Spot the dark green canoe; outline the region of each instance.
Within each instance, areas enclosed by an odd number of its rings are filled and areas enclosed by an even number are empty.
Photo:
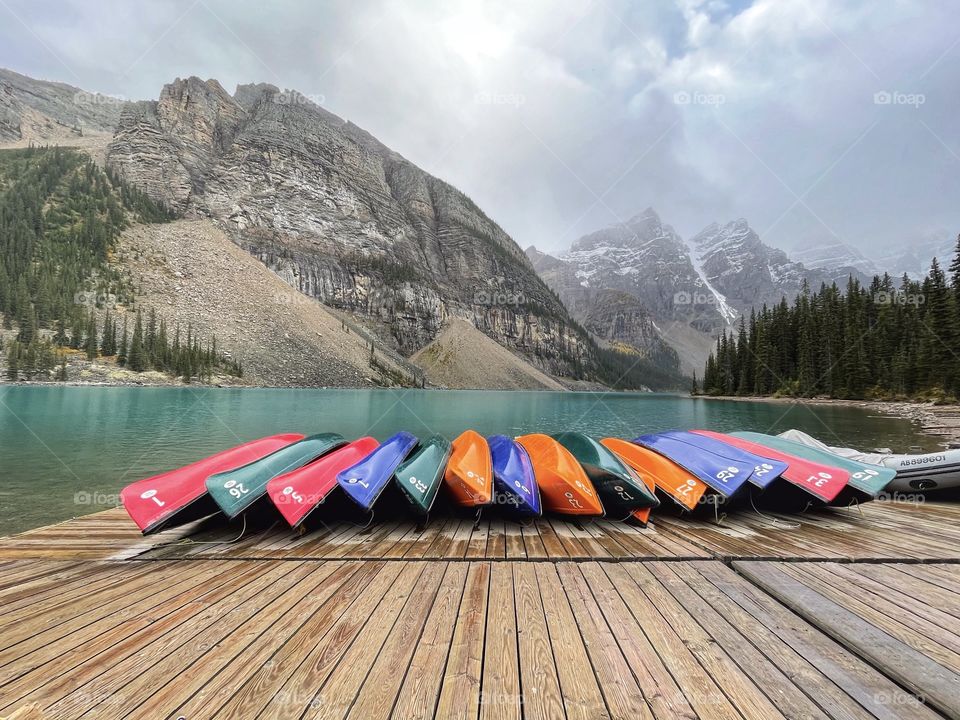
[[[851,474],[848,484],[832,502],[833,505],[844,505],[855,499],[861,502],[877,497],[895,477],[897,470],[883,466],[869,464],[843,457],[790,439],[760,433],[743,431],[730,434],[785,453],[845,470]]]
[[[563,432],[552,436],[576,458],[593,484],[606,510],[606,516],[611,519],[626,519],[636,510],[659,506],[659,501],[635,472],[619,460],[617,456],[597,441],[584,434],[575,432]]]
[[[399,466],[394,475],[394,480],[416,514],[424,516],[430,512],[436,498],[451,451],[451,443],[442,436],[434,435],[423,442],[420,449],[405,462]]]
[[[209,476],[205,482],[209,494],[224,513],[232,520],[265,496],[267,483],[273,478],[295,470],[345,444],[346,440],[338,434],[322,433],[310,436],[274,452],[259,460],[233,470]]]

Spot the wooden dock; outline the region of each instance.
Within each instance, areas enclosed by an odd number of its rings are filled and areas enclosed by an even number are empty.
[[[741,513],[717,523],[659,516],[646,530],[608,522],[569,523],[552,519],[524,525],[496,520],[439,519],[421,530],[409,523],[325,526],[304,536],[276,527],[250,530],[238,539],[240,526],[207,523],[143,539],[122,510],[111,510],[0,540],[0,717],[73,718],[399,718],[758,718],[960,718],[960,505],[875,503],[858,509],[829,510],[796,517]]]

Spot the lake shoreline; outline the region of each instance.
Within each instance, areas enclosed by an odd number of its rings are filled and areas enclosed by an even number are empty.
[[[882,414],[907,420],[919,425],[923,433],[940,439],[940,444],[946,448],[953,447],[960,447],[960,404],[937,405],[931,402],[919,402],[818,398],[800,398],[757,396],[713,396],[701,395],[696,397],[709,400],[768,403],[773,404],[805,404],[809,405],[851,407],[878,412]]]

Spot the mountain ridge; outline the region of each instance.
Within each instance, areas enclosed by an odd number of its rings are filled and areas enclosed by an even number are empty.
[[[518,245],[462,192],[417,167],[360,128],[317,106],[304,96],[269,85],[240,85],[232,96],[215,81],[190,77],[166,85],[157,100],[125,105],[107,152],[107,165],[129,182],[188,217],[212,217],[238,243],[299,290],[338,309],[354,312],[377,324],[381,338],[408,356],[433,340],[451,317],[460,317],[551,375],[571,376],[590,363],[589,340],[578,332],[561,302],[547,289]]]

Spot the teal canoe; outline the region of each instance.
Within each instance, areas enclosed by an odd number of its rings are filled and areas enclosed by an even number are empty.
[[[659,501],[655,495],[635,472],[619,460],[617,456],[597,441],[582,433],[574,432],[563,432],[551,436],[571,453],[581,465],[594,486],[602,502],[608,517],[612,519],[627,519],[635,510],[658,507]]]
[[[425,517],[431,510],[443,480],[444,473],[452,448],[450,441],[439,435],[434,435],[423,442],[419,450],[398,467],[394,475],[394,480],[416,515]]]
[[[272,453],[261,459],[230,471],[215,474],[208,477],[205,482],[209,494],[228,518],[233,519],[248,509],[265,496],[268,482],[274,478],[304,466],[335,449],[346,444],[346,440],[338,434],[322,433],[307,437]]]
[[[848,504],[850,500],[866,501],[877,497],[893,480],[896,474],[895,469],[860,462],[809,446],[789,439],[760,433],[743,431],[730,433],[735,437],[739,437],[776,450],[809,460],[836,467],[850,472],[849,484],[831,504]]]

